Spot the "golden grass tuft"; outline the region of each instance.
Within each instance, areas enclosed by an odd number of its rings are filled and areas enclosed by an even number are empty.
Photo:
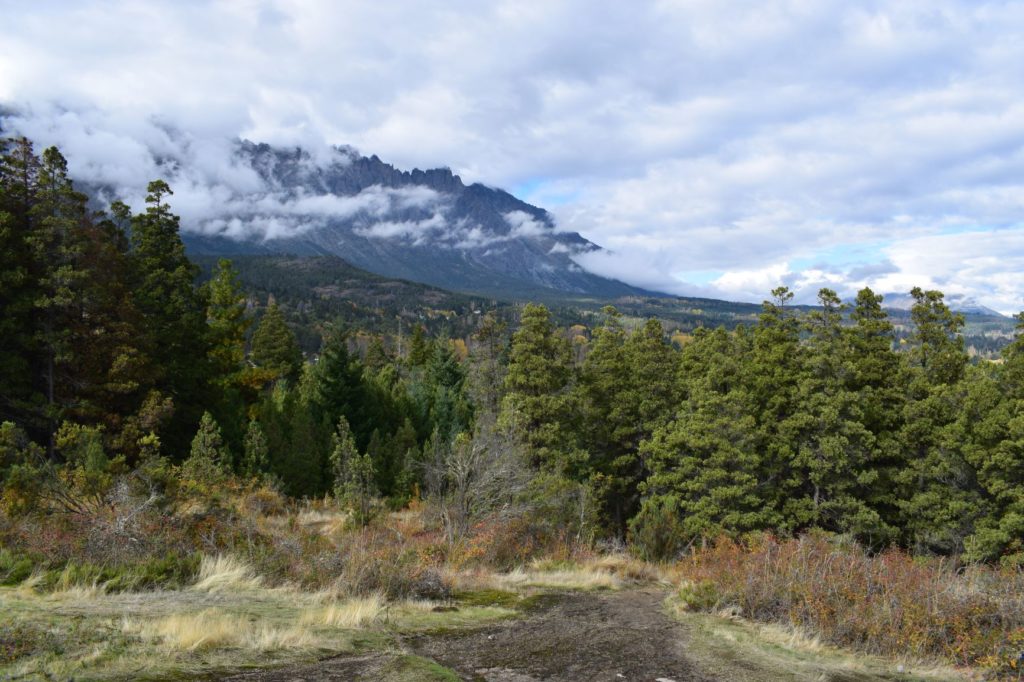
[[[493,576],[493,585],[500,588],[541,587],[584,590],[599,589],[616,589],[622,586],[622,580],[609,571],[598,567],[579,566],[553,570],[542,570],[518,568],[506,574],[497,574]]]
[[[148,621],[126,619],[122,624],[122,630],[126,633],[157,640],[167,649],[179,651],[199,651],[222,648],[241,648],[260,651],[305,649],[315,646],[315,638],[303,628],[278,628],[263,624],[255,624],[243,616],[227,614],[215,609],[208,609],[197,613],[179,613]]]
[[[215,557],[204,556],[201,561],[198,577],[192,589],[205,592],[214,593],[225,591],[233,591],[257,589],[262,586],[262,580],[247,563],[230,556],[223,555]]]
[[[356,598],[330,603],[325,607],[308,610],[302,615],[301,622],[305,624],[316,625],[323,625],[341,628],[359,628],[372,623],[380,616],[384,609],[385,603],[383,597],[377,593],[366,597]]]
[[[125,620],[122,625],[122,629],[125,633],[138,635],[148,639],[158,639],[167,649],[186,651],[195,651],[236,645],[240,638],[251,626],[247,619],[237,616],[228,615],[213,609],[209,609],[196,613],[179,613],[148,621]]]

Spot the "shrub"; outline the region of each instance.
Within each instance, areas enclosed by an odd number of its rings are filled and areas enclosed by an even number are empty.
[[[679,565],[683,574],[692,584],[680,595],[694,607],[707,610],[724,606],[738,607],[744,617],[767,622],[779,622],[813,631],[829,642],[877,654],[900,657],[940,658],[957,665],[986,665],[994,667],[1008,660],[1005,645],[1024,630],[1024,574],[981,567],[961,567],[948,560],[913,557],[895,549],[873,556],[854,543],[816,535],[785,541],[762,535],[742,544],[726,539],[696,550]]]
[[[646,500],[637,515],[630,521],[629,534],[630,549],[639,558],[649,561],[662,561],[676,558],[685,547],[686,537],[679,515],[678,506],[670,500],[658,498]]]

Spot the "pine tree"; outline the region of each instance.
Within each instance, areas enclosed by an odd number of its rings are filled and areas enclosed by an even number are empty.
[[[966,445],[965,457],[976,473],[979,489],[984,492],[985,507],[979,517],[973,534],[965,542],[967,560],[998,560],[1008,567],[1024,567],[1024,351],[1024,314],[1018,314],[1017,337],[1003,352],[1004,365],[981,365],[968,375],[967,399],[961,417]]]
[[[906,541],[918,551],[936,551],[946,553],[960,553],[977,520],[984,512],[974,470],[966,458],[962,446],[962,431],[956,426],[966,398],[963,382],[968,360],[960,332],[964,323],[961,315],[952,313],[944,302],[942,292],[914,289],[911,293],[916,300],[910,314],[914,325],[904,382],[907,394],[900,439],[903,450],[907,455],[907,466],[899,475],[904,490],[900,504]]]
[[[0,309],[3,313],[0,317],[0,419],[17,420],[21,425],[45,432],[46,423],[40,423],[39,416],[45,399],[33,377],[33,361],[37,357],[34,314],[35,303],[41,294],[38,287],[40,263],[35,263],[28,239],[34,229],[35,219],[29,210],[38,187],[38,161],[28,140],[24,138],[11,142],[0,137]]]
[[[760,435],[756,419],[757,403],[746,385],[747,368],[752,350],[750,341],[741,328],[735,335],[720,329],[713,332],[697,331],[693,342],[684,347],[683,374],[689,398],[674,419],[656,430],[651,439],[641,445],[641,454],[652,473],[640,487],[644,495],[643,510],[637,522],[660,510],[675,509],[681,520],[681,531],[688,540],[725,534],[735,536],[748,531],[781,527],[782,517],[763,478],[765,469],[760,450]],[[644,532],[634,524],[631,529],[634,534]]]
[[[799,341],[800,326],[799,319],[788,307],[794,295],[785,287],[779,287],[772,291],[772,300],[764,301],[758,323],[753,331],[753,349],[744,372],[744,382],[753,405],[750,413],[757,422],[757,446],[761,469],[757,476],[770,508],[780,512],[792,499],[797,487],[801,485],[801,475],[792,465],[796,457],[796,446],[802,419],[799,413],[799,386],[802,373],[803,359]],[[787,528],[797,527],[804,522],[803,516],[790,506],[789,514],[783,517]]]
[[[259,422],[255,419],[251,419],[248,424],[243,445],[243,457],[241,469],[242,473],[251,477],[259,476],[269,470],[269,448],[267,439]]]
[[[850,340],[852,336],[843,326],[844,305],[834,291],[823,288],[819,293],[820,309],[807,314],[806,327],[809,336],[805,356],[806,366],[800,386],[798,414],[792,419],[799,429],[798,446],[793,464],[803,484],[787,502],[784,512],[796,529],[812,526],[840,532],[849,532],[876,546],[883,546],[893,539],[894,530],[885,524],[879,514],[866,503],[865,495],[878,481],[878,473],[875,469],[876,443],[874,436],[865,424],[859,393],[850,387],[854,366]]]
[[[899,355],[893,352],[894,330],[886,312],[881,306],[883,297],[866,288],[858,292],[850,318],[854,323],[847,331],[849,362],[846,384],[848,390],[855,392],[861,423],[873,437],[872,466],[876,478],[870,485],[862,489],[861,497],[867,505],[878,513],[884,524],[891,528],[898,528],[899,521],[897,478],[905,465],[904,452],[898,438],[904,406],[905,393],[901,381],[902,366]]]
[[[335,496],[351,512],[356,523],[366,525],[372,517],[374,499],[376,492],[373,462],[369,454],[360,454],[356,446],[347,421],[342,415],[339,420],[332,438],[332,448],[330,458],[331,469],[333,474]]]
[[[302,364],[302,355],[297,343],[295,335],[289,327],[276,303],[271,303],[259,321],[253,336],[251,358],[256,365],[269,371],[273,380],[284,379],[294,380],[298,377]]]
[[[587,479],[604,508],[605,520],[620,535],[624,532],[626,520],[634,510],[636,477],[635,464],[638,460],[635,450],[639,396],[629,391],[632,380],[625,349],[626,334],[621,322],[621,315],[610,305],[601,310],[605,316],[605,324],[595,330],[589,352],[582,366],[578,382],[574,388],[574,403],[579,406],[580,418],[579,430],[581,447],[587,454],[587,461],[581,465],[580,477]]]
[[[311,496],[323,493],[327,487],[324,475],[330,440],[331,428],[317,417],[315,404],[318,379],[311,366],[306,365],[293,397],[287,404],[289,443],[287,451],[281,454],[283,467],[280,475],[289,494],[295,496]]]
[[[167,435],[172,452],[184,445],[187,425],[198,420],[198,412],[206,401],[206,384],[209,372],[207,363],[206,304],[193,283],[199,271],[187,258],[179,233],[179,218],[171,212],[165,198],[173,192],[163,180],[149,182],[146,212],[132,219],[132,258],[135,282],[134,295],[137,304],[145,319],[159,388],[173,399],[175,406],[174,422]]]
[[[245,357],[245,338],[252,321],[246,317],[246,302],[237,273],[230,260],[220,259],[207,286],[207,321],[209,337],[209,355],[213,376],[216,382],[224,387],[238,384],[238,375],[242,370]]]
[[[413,334],[410,341],[410,349],[408,355],[408,362],[410,366],[415,367],[423,366],[428,360],[430,356],[430,344],[428,339],[426,338],[425,331],[422,325],[417,324],[414,328]]]
[[[472,418],[472,411],[464,393],[465,373],[446,339],[439,339],[434,344],[423,373],[420,394],[421,409],[424,413],[428,424],[439,429],[443,437],[450,439],[469,428]]]
[[[504,424],[523,434],[524,438],[532,453],[534,462],[566,473],[576,467],[580,456],[571,438],[571,398],[568,391],[572,373],[570,344],[564,337],[560,336],[551,320],[549,310],[542,305],[528,304],[523,309],[520,327],[513,336],[509,356],[509,366],[505,380],[506,396],[503,402],[502,419]]]
[[[358,448],[365,448],[374,427],[366,417],[367,403],[367,393],[363,379],[363,369],[359,361],[349,353],[347,338],[342,332],[333,332],[326,340],[315,373],[315,402],[318,419],[329,428],[343,416],[353,428]]]
[[[50,147],[44,151],[39,167],[37,192],[30,213],[35,218],[34,227],[27,237],[33,260],[38,266],[39,295],[34,302],[36,346],[41,352],[38,369],[39,384],[45,397],[51,457],[58,423],[64,418],[66,407],[74,401],[74,396],[60,390],[68,385],[61,369],[72,366],[76,360],[72,340],[71,324],[85,272],[81,263],[81,244],[78,227],[86,220],[85,197],[74,190],[67,174],[67,162],[56,148]]]
[[[231,467],[231,456],[224,444],[219,427],[210,412],[204,412],[200,421],[198,429],[192,441],[190,455],[183,465],[186,476],[197,482],[208,483],[218,480]]]

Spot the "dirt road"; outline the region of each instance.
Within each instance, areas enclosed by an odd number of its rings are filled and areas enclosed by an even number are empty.
[[[665,593],[653,590],[630,590],[621,592],[577,593],[551,595],[524,619],[480,630],[405,640],[410,649],[459,673],[464,679],[494,682],[531,682],[538,680],[614,682],[623,680],[638,681],[670,680],[685,682],[711,679],[698,673],[685,654],[685,631],[661,612]]]
[[[636,681],[689,682],[714,679],[701,674],[685,655],[685,630],[663,613],[661,605],[666,593],[654,589],[613,592],[578,592],[544,595],[523,617],[484,628],[408,636],[398,639],[402,652],[331,659],[307,666],[245,674],[230,679],[265,682],[348,680],[418,679],[414,670],[404,670],[411,654],[419,661],[432,661],[456,673],[464,680],[479,682],[587,681],[602,682]],[[422,680],[441,670],[423,670]]]

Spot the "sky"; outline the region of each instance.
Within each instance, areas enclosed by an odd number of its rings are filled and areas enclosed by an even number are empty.
[[[348,145],[403,168],[448,166],[465,180],[504,188],[552,212],[561,229],[577,231],[607,250],[579,257],[581,265],[600,274],[675,293],[758,302],[783,283],[807,303],[825,285],[847,296],[865,284],[880,292],[905,292],[914,286],[937,288],[1011,314],[1024,307],[1024,3],[934,0],[879,2],[849,0],[471,1],[252,0],[201,2],[0,0],[0,104],[8,113],[4,126],[63,149],[78,177],[138,183],[153,160],[187,139],[192,161],[205,169],[195,182],[220,174],[242,184],[251,180],[226,160],[232,138],[305,146],[329,155],[329,145]]]

